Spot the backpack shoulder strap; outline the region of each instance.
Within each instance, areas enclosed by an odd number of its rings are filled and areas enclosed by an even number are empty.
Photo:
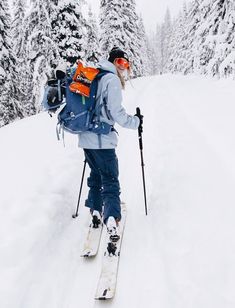
[[[115,74],[110,71],[105,70],[98,68],[99,70],[99,72],[97,76],[96,77],[97,79],[101,79],[104,75],[111,74]]]
[[[107,103],[104,97],[103,98],[103,93],[100,93],[99,100],[97,96],[96,99],[96,101],[94,113],[97,117],[99,122],[101,114],[101,109],[104,107],[107,118],[110,120],[110,116],[107,107]],[[111,72],[106,70],[100,69],[100,71],[96,77],[97,81],[99,82],[100,79],[104,76],[108,74],[115,74]]]

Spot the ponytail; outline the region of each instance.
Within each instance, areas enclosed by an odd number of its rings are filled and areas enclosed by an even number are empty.
[[[120,80],[122,87],[122,89],[125,89],[125,80],[123,75],[117,70],[117,74]]]

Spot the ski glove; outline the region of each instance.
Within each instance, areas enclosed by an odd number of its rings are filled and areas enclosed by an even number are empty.
[[[140,114],[135,114],[135,116],[139,118],[140,122],[139,127],[138,128],[140,133],[144,132],[143,131],[143,118],[144,116]]]

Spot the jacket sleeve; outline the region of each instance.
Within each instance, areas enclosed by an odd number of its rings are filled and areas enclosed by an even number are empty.
[[[122,103],[122,90],[121,83],[119,79],[116,75],[113,75],[113,76],[110,80],[107,86],[107,94],[106,99],[107,107],[114,121],[118,123],[121,126],[127,128],[133,129],[137,129],[139,125],[139,118],[136,116],[132,116],[127,114],[124,108],[121,103]]]

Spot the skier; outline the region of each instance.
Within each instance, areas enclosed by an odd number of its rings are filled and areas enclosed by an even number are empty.
[[[79,134],[79,147],[84,148],[85,158],[91,170],[87,183],[89,190],[88,196],[85,202],[85,206],[89,207],[93,218],[93,222],[94,226],[101,223],[101,216],[103,211],[103,220],[107,227],[107,230],[110,235],[110,240],[114,242],[119,240],[118,223],[121,219],[120,193],[118,161],[115,151],[117,144],[117,133],[113,126],[111,131],[108,135],[100,135],[90,132],[83,132]],[[122,105],[122,89],[124,89],[125,83],[123,75],[125,71],[129,72],[130,66],[128,56],[125,52],[115,46],[109,54],[108,60],[103,60],[98,63],[98,68],[110,72],[102,77],[98,85],[97,96],[97,104],[104,101],[105,105],[101,110],[101,120],[109,124],[113,125],[117,123],[123,127],[133,129],[137,129],[142,123],[142,116],[136,115],[134,116],[128,115]],[[102,208],[104,205],[104,212]]]

